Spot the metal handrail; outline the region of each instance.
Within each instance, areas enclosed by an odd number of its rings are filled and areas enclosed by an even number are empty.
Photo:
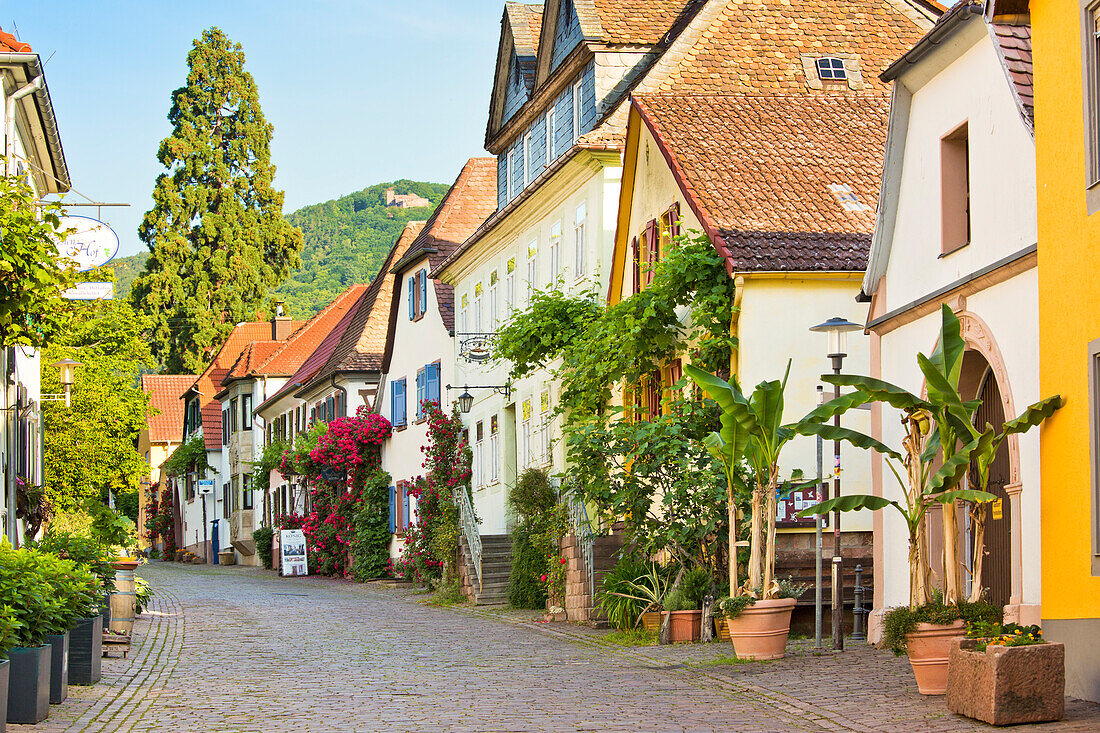
[[[478,592],[482,591],[483,587],[482,572],[482,547],[481,538],[475,514],[465,487],[461,485],[455,489],[456,504],[459,510],[459,522],[468,546],[477,576]]]
[[[570,492],[568,496],[568,503],[572,526],[577,539],[583,566],[589,588],[589,597],[594,599],[594,575],[593,562],[595,533],[592,528],[585,503]]]

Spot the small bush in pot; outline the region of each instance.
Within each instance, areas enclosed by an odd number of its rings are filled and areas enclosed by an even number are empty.
[[[273,568],[272,555],[272,542],[274,534],[274,529],[270,527],[262,527],[253,531],[252,536],[256,546],[256,552],[259,556],[262,562],[264,568],[269,570]]]

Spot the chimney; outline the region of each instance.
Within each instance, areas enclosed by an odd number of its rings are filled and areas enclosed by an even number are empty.
[[[271,322],[272,334],[272,340],[278,341],[282,341],[288,338],[292,332],[292,321],[285,313],[282,301],[276,301],[274,305],[274,315]]]

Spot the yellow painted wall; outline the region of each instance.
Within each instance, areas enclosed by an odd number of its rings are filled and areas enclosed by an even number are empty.
[[[1041,394],[1062,394],[1067,403],[1042,427],[1042,614],[1044,619],[1100,618],[1100,578],[1092,574],[1090,471],[1087,371],[1087,343],[1100,337],[1100,213],[1087,215],[1085,200],[1085,162],[1080,7],[1076,0],[1031,1],[1035,67],[1039,256],[1040,374]]]

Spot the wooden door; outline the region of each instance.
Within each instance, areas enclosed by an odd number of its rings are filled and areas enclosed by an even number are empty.
[[[980,583],[986,592],[986,599],[997,605],[1007,605],[1011,592],[1011,513],[1010,501],[1005,488],[1009,481],[1009,461],[1007,441],[1002,441],[990,469],[988,491],[998,498],[986,506],[985,553]],[[976,412],[974,423],[978,428],[984,430],[987,423],[1000,431],[1005,419],[1001,394],[992,370],[987,368],[977,395],[983,402]],[[971,486],[978,489],[978,479],[976,469],[972,464],[970,476]]]

